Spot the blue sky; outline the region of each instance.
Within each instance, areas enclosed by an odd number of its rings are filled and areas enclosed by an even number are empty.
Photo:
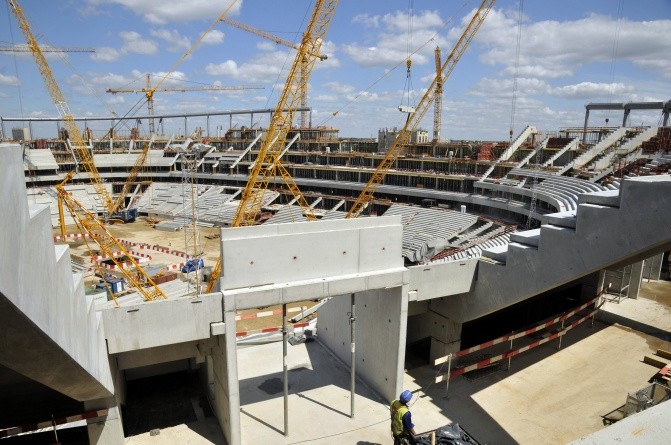
[[[547,131],[582,125],[586,102],[671,100],[671,39],[671,0],[565,0],[558,2],[524,1],[514,123],[515,134],[528,123]],[[406,117],[396,109],[407,100],[405,62],[409,41],[413,45],[412,98],[417,102],[434,75],[433,50],[438,44],[446,57],[478,1],[448,1],[404,0],[366,1],[340,0],[323,49],[330,59],[318,63],[310,81],[309,104],[313,108],[312,125],[338,126],[342,137],[376,137],[378,128],[402,126]],[[126,115],[143,97],[138,94],[112,95],[104,92],[109,88],[143,88],[147,72],[157,79],[169,70],[200,35],[229,4],[231,0],[65,0],[61,1],[19,0],[40,43],[61,47],[94,47],[96,53],[68,53],[65,63],[53,54],[48,59],[74,115],[107,116],[114,110],[118,115]],[[167,80],[165,86],[234,85],[260,86],[265,89],[221,92],[157,93],[155,99],[156,113],[238,110],[272,107],[296,52],[220,23]],[[519,7],[519,0],[499,0],[444,87],[442,137],[454,139],[506,140],[510,129]],[[0,51],[0,116],[57,116],[56,112],[31,57]],[[289,40],[298,40],[314,2],[310,1],[239,0],[231,9],[232,18]],[[25,42],[13,16],[5,5],[0,33],[0,45],[6,46]],[[631,124],[656,125],[662,114],[633,112]],[[592,113],[594,125],[621,121],[620,113]],[[183,121],[166,122],[165,132],[182,133]],[[38,136],[54,136],[54,124],[34,129]],[[228,126],[228,118],[210,122],[212,133],[217,125]],[[422,126],[431,131],[432,117],[429,111]],[[194,119],[189,122],[189,130],[205,123]],[[250,125],[247,117],[233,120],[241,125]],[[410,10],[412,14],[412,32],[408,34]],[[104,132],[103,126],[94,129],[97,136]],[[144,106],[136,114],[147,114]]]

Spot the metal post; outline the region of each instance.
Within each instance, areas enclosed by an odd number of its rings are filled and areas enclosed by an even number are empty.
[[[185,115],[184,120],[184,138],[186,139],[188,135],[187,134],[187,118]]]
[[[509,371],[511,367],[511,363],[512,355],[509,355],[508,360],[508,368],[507,370]],[[512,334],[511,332],[510,347],[510,351],[508,352],[512,352],[513,348],[513,341]]]
[[[209,139],[210,135],[210,117],[209,113],[206,117],[206,135]]]
[[[452,354],[451,352],[448,356],[448,368],[447,372],[446,389],[446,397],[447,397],[449,386],[451,370]]]
[[[287,324],[287,306],[286,303],[282,305],[282,321],[283,343],[283,381],[284,403],[284,435],[288,436],[289,432],[288,427],[288,377],[287,354],[288,333]]]
[[[559,336],[558,348],[557,348],[558,350],[561,349],[562,340],[563,338],[563,334]],[[562,319],[561,327],[560,332],[564,330],[564,327],[565,319]]]
[[[356,392],[355,394],[356,368],[355,339],[355,323],[356,319],[355,308],[355,295],[353,292],[351,295],[351,310],[350,314],[351,340],[351,408],[351,412],[350,417],[354,419],[355,413],[355,400]]]

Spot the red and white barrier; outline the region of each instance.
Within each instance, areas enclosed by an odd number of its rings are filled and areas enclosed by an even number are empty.
[[[0,430],[0,438],[4,438],[24,433],[47,428],[52,428],[56,425],[60,425],[74,422],[84,420],[108,416],[108,409],[103,409],[82,413],[82,414],[55,419],[42,422],[23,425],[2,430]]]
[[[252,319],[282,314],[282,309],[278,309],[276,310],[268,311],[253,313],[243,314],[237,315],[235,319],[236,321]],[[302,311],[306,309],[306,307],[302,307],[288,308],[286,313],[298,312]]]
[[[518,333],[506,335],[460,351],[452,355],[453,358],[457,358],[504,342],[514,340],[528,335],[537,332],[555,324],[563,321],[574,315],[578,312],[596,303],[596,302],[602,295],[601,293],[600,295],[578,307],[563,315],[537,326]],[[433,365],[438,365],[447,362],[448,355],[435,360]]]
[[[82,239],[86,237],[90,238],[90,234],[73,233],[75,234],[66,234],[64,239],[61,235],[53,237],[53,242],[58,242],[65,239],[65,240],[76,239]]]
[[[241,331],[236,333],[236,338],[246,337],[255,334],[259,334],[277,332],[281,332],[283,327],[273,327],[256,330],[245,331]],[[291,324],[287,326],[291,329],[295,329],[307,327],[311,324],[308,322],[304,322],[302,323]]]
[[[435,377],[435,383],[445,381],[470,371],[483,368],[499,361],[513,357],[541,345],[549,342],[563,336],[569,331],[593,316],[601,307],[603,303],[591,312],[573,323],[564,328],[560,331],[547,337],[522,347],[515,350],[507,351],[494,357],[488,358],[477,363],[461,368],[455,370],[443,375]],[[573,309],[573,315],[578,311]],[[562,317],[568,318],[568,314]]]

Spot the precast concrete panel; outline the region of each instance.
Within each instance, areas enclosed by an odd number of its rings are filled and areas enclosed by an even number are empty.
[[[386,270],[403,266],[401,251],[402,228],[400,217],[381,217],[311,223],[280,224],[269,226],[259,226],[222,230],[222,287],[226,290],[295,282]]]
[[[210,324],[223,321],[222,306],[222,297],[220,293],[204,295],[198,298],[185,298],[169,301],[156,301],[118,308],[105,309],[103,316],[105,330],[107,337],[108,349],[111,354],[210,338]]]
[[[458,294],[469,292],[472,288],[478,261],[477,259],[432,264],[409,267],[409,282],[408,287],[411,291],[416,291],[415,301],[420,301]]]

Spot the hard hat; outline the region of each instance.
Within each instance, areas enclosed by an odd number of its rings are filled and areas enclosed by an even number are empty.
[[[406,404],[411,400],[413,395],[411,391],[407,390],[404,390],[401,394],[399,398],[399,401],[404,404]]]

